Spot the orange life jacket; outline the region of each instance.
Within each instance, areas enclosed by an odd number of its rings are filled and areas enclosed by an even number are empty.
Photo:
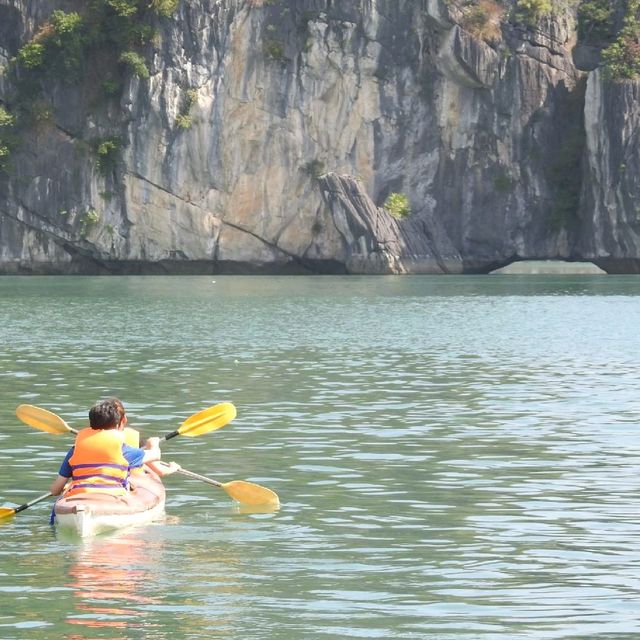
[[[129,464],[122,452],[122,447],[124,440],[122,432],[116,429],[102,430],[88,427],[80,431],[77,436],[74,451],[69,460],[72,471],[72,480],[65,496],[85,492],[98,492],[116,495],[125,495],[127,491],[129,472]]]

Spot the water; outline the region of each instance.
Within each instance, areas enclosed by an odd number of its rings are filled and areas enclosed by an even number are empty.
[[[217,432],[193,439],[177,438],[164,446],[165,458],[218,480],[247,479],[278,492],[283,506],[277,513],[251,513],[235,507],[220,489],[177,475],[169,477],[166,521],[85,542],[62,538],[47,525],[50,503],[34,505],[0,528],[0,639],[189,639],[417,638],[456,640],[594,638],[637,638],[640,633],[640,502],[637,356],[640,351],[640,279],[630,276],[478,276],[474,277],[380,277],[0,278],[0,500],[16,506],[46,491],[71,441],[20,425],[12,412],[20,402],[49,408],[77,427],[83,426],[88,407],[101,395],[120,395],[142,435],[167,434],[191,414],[220,401],[232,401],[238,408],[237,420]]]

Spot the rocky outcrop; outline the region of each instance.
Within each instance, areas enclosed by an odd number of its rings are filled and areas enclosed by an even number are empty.
[[[439,273],[455,273],[461,271],[461,258],[447,240],[446,235],[435,219],[428,222],[414,218],[397,220],[382,208],[376,207],[364,189],[361,181],[350,177],[330,173],[318,178],[326,205],[319,210],[319,217],[315,224],[316,238],[313,245],[307,251],[304,257],[321,263],[328,260],[335,260],[351,273],[387,274],[416,273],[432,274]],[[331,254],[326,253],[326,247],[331,247]]]
[[[592,259],[608,271],[635,271],[640,261],[638,198],[638,84],[606,82],[599,71],[580,71],[574,66],[575,24],[571,13],[543,21],[537,29],[505,22],[501,42],[488,44],[464,31],[456,5],[438,0],[351,0],[343,3],[329,0],[194,0],[180,3],[175,15],[159,22],[160,37],[146,53],[152,75],[147,80],[128,75],[121,93],[110,97],[100,94],[101,70],[89,68],[78,83],[49,78],[41,84],[42,117],[21,128],[8,171],[0,175],[0,273],[206,273],[221,272],[442,273],[487,272],[517,259]],[[0,103],[15,111],[18,93],[9,61],[57,7],[70,8],[63,0],[0,0]],[[392,191],[408,195],[412,216],[397,221],[381,207]],[[100,166],[94,149],[102,140],[118,140],[119,154],[112,164]]]
[[[638,178],[640,172],[640,83],[608,83],[599,70],[589,76],[587,89],[585,115],[586,147],[585,179],[583,185],[580,231],[584,257],[609,272],[640,273],[640,204]]]

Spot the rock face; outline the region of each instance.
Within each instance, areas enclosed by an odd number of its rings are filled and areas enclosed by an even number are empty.
[[[586,163],[581,202],[580,246],[585,258],[589,259],[608,272],[640,273],[640,200],[639,196],[640,156],[640,83],[607,83],[599,70],[590,75],[587,86],[585,116],[586,142]]]
[[[98,100],[99,69],[91,69],[79,83],[44,82],[41,99],[51,108],[48,117],[22,129],[7,172],[0,174],[0,273],[208,273],[219,272],[440,273],[487,272],[517,259],[592,260],[609,272],[640,272],[640,203],[639,83],[607,83],[599,70],[580,71],[572,63],[576,25],[572,14],[543,20],[538,30],[514,23],[503,23],[501,43],[489,45],[460,27],[455,5],[438,0],[195,0],[180,3],[175,15],[160,22],[160,37],[148,54],[151,78],[128,77],[121,96]],[[16,86],[7,70],[19,47],[33,36],[55,8],[70,8],[61,0],[0,0],[0,102],[12,110]],[[407,194],[413,214],[398,221],[381,207],[392,192]],[[116,138],[121,146],[117,161],[106,169],[97,162],[95,143]],[[189,126],[179,126],[186,102],[190,102]]]

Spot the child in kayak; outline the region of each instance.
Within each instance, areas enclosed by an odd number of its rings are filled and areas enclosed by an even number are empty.
[[[58,495],[67,487],[65,495],[69,496],[77,493],[105,493],[113,495],[126,495],[129,488],[129,478],[131,470],[142,468],[144,464],[153,465],[153,470],[160,475],[166,475],[177,470],[179,466],[175,464],[156,468],[153,462],[161,460],[161,452],[159,446],[159,437],[149,438],[142,449],[126,443],[124,430],[127,420],[122,403],[116,397],[96,403],[89,412],[90,426],[80,431],[77,436],[75,446],[70,449],[61,466],[57,477],[53,482],[50,489],[51,495]],[[126,439],[131,441],[133,435],[129,432]],[[127,430],[136,434],[135,430]]]

